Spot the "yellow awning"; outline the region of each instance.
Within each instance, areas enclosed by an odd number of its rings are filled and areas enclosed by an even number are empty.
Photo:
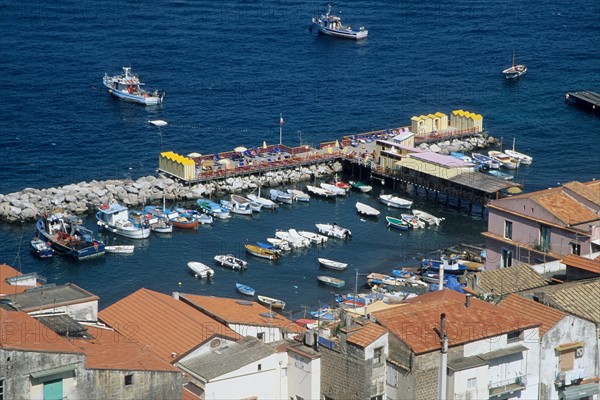
[[[581,342],[574,342],[561,345],[555,347],[555,350],[561,352],[582,347],[585,345],[585,342]]]

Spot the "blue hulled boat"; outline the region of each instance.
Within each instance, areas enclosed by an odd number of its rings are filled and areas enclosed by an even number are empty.
[[[105,252],[105,246],[103,242],[94,239],[92,231],[86,228],[81,225],[81,220],[77,217],[60,213],[52,213],[54,214],[45,215],[36,222],[36,229],[40,239],[44,240],[49,243],[55,253],[65,255],[71,256],[78,260],[82,260],[102,256]]]

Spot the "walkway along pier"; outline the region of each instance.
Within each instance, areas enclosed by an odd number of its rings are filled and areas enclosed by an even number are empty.
[[[575,104],[583,108],[591,109],[593,111],[600,114],[600,94],[590,91],[581,91],[579,92],[568,92],[565,96],[565,102],[568,106],[570,100],[574,100]]]

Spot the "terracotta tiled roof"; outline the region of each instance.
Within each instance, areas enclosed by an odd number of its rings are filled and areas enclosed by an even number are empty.
[[[597,220],[598,216],[595,212],[570,196],[563,191],[535,196],[532,199],[561,221],[567,225],[577,225],[581,223]]]
[[[450,347],[500,335],[516,330],[531,328],[539,325],[515,313],[475,298],[471,298],[469,307],[465,307],[465,295],[448,289],[440,291],[430,292],[404,301],[402,306],[374,313],[377,322],[389,330],[393,334],[403,340],[417,355],[441,349],[438,333],[440,326],[440,313],[446,313],[446,328]]]
[[[9,278],[22,275],[23,274],[12,267],[6,264],[0,264],[0,296],[21,293],[26,290],[33,286],[25,286],[11,285],[6,282],[6,279]],[[35,284],[38,286],[40,284]]]
[[[600,206],[600,180],[590,181],[591,182],[582,183],[575,181],[565,184],[564,186],[569,189],[598,206]]]
[[[523,263],[518,263],[510,267],[487,271],[477,273],[473,279],[475,280],[474,288],[481,293],[487,294],[502,295],[519,292],[539,287],[545,286],[549,283],[528,265]]]
[[[562,260],[563,265],[564,263],[568,267],[573,267],[579,269],[584,270],[595,273],[600,274],[600,256],[595,259],[591,259],[572,254],[570,254]]]
[[[600,278],[584,280],[539,288],[527,292],[537,298],[538,301],[549,306],[591,321],[600,326]]]
[[[241,338],[237,333],[187,304],[170,296],[142,288],[129,296],[103,310],[99,314],[99,319],[115,329],[131,340],[143,346],[148,346],[149,350],[170,363],[215,336],[219,336],[237,340]]]
[[[551,328],[559,322],[566,314],[558,310],[544,305],[516,294],[511,294],[499,303],[500,307],[506,308],[516,313],[518,313],[532,321],[537,322],[541,324],[539,330],[540,337],[546,333]]]
[[[228,325],[232,324],[236,324],[256,326],[268,326],[277,327],[293,333],[300,333],[306,330],[291,321],[276,313],[270,313],[270,310],[262,305],[252,301],[218,297],[204,296],[185,294],[180,294],[180,299],[215,319]]]
[[[0,306],[0,348],[30,351],[35,351],[59,353],[84,353],[75,347],[65,338],[56,334],[55,332],[24,312],[7,310]]]
[[[126,370],[137,371],[178,371],[178,369],[145,349],[139,344],[129,341],[128,338],[113,330],[87,326],[88,339],[74,339],[72,344],[86,353],[86,367],[92,369]]]
[[[379,325],[372,323],[368,323],[355,331],[349,332],[346,341],[362,348],[365,348],[379,338],[388,332],[386,329]]]

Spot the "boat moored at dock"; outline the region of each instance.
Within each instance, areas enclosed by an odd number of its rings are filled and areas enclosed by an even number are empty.
[[[105,251],[105,244],[94,239],[92,231],[81,225],[81,219],[71,215],[60,213],[53,213],[44,216],[37,221],[36,228],[40,239],[49,242],[52,248],[57,254],[68,255],[73,257],[78,260],[88,259],[104,255]]]
[[[99,211],[96,213],[96,217],[98,226],[112,233],[132,239],[143,239],[148,238],[151,232],[150,225],[144,221],[140,224],[136,222],[129,217],[129,211],[127,207],[116,203],[112,203],[108,204],[103,204],[99,207]]]

